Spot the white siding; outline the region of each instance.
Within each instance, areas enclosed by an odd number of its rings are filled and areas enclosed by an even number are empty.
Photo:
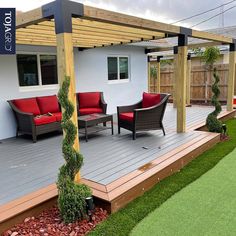
[[[146,56],[143,48],[127,46],[121,46],[119,47],[113,47],[97,49],[92,49],[79,52],[75,48],[75,70],[77,86],[77,91],[103,91],[108,105],[108,113],[115,113],[117,105],[131,104],[141,99],[142,92],[147,90],[147,67]],[[19,90],[16,60],[16,56],[12,55],[10,56],[0,55],[0,134],[0,140],[15,136],[15,122],[12,111],[7,103],[7,100],[18,98],[56,94],[57,90],[53,89],[23,92]],[[107,55],[128,55],[130,59],[130,75],[131,81],[127,83],[109,84],[107,78]],[[55,52],[55,48],[43,47],[29,47],[17,46],[17,52]]]

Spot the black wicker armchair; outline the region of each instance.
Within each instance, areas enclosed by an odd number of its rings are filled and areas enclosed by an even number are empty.
[[[160,93],[160,99],[161,101],[156,105],[146,108],[142,108],[142,101],[139,102],[133,105],[127,106],[121,106],[117,107],[118,123],[118,132],[120,135],[120,129],[123,128],[129,130],[133,132],[133,138],[135,141],[136,137],[136,132],[139,131],[146,131],[150,130],[161,129],[162,131],[165,136],[165,132],[164,127],[162,122],[168,99],[170,95],[162,93],[161,95]]]
[[[103,92],[80,92],[76,94],[77,96],[78,115],[79,116],[91,114],[96,113],[101,113],[106,114],[107,108],[107,104],[104,99]]]

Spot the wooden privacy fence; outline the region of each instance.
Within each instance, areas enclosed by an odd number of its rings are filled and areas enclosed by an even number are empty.
[[[195,66],[191,68],[191,87],[190,92],[191,90],[190,98],[191,96],[191,101],[206,102],[210,102],[212,95],[211,88],[213,81],[213,71],[207,71],[205,66]],[[168,68],[161,68],[161,92],[173,94],[173,88],[174,70],[171,66]],[[218,65],[216,66],[220,79],[219,87],[221,92],[220,100],[225,102],[227,99],[227,84],[229,72],[229,67],[227,63],[222,65]],[[157,79],[151,76],[150,81],[150,92],[156,92],[157,84]],[[155,65],[153,62],[151,66]]]

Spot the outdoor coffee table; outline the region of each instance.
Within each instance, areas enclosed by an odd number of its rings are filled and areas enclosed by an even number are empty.
[[[79,127],[83,127],[79,129],[79,133],[85,134],[86,142],[88,141],[88,134],[95,133],[103,130],[110,129],[112,130],[112,136],[114,132],[113,129],[113,116],[111,115],[95,113],[89,115],[79,116],[78,119]],[[110,121],[111,123],[111,127],[103,126],[97,124],[99,124],[108,122]]]

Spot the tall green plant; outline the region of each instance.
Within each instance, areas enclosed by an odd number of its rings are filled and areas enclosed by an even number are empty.
[[[156,65],[152,65],[150,68],[150,74],[152,78],[156,78],[157,76],[157,67]],[[161,67],[168,65],[172,65],[173,61],[174,60],[168,59],[162,59],[164,60],[160,60],[160,63]]]
[[[91,195],[91,190],[86,186],[81,184],[75,183],[75,176],[79,171],[83,163],[83,157],[80,153],[75,150],[73,146],[76,136],[77,131],[75,126],[71,120],[71,118],[74,112],[74,108],[73,104],[69,101],[68,96],[70,84],[70,77],[66,76],[63,83],[61,88],[58,94],[59,101],[63,109],[62,128],[64,132],[64,137],[62,147],[63,156],[65,160],[65,164],[62,165],[59,171],[57,184],[58,190],[58,205],[62,218],[65,223],[70,223],[82,218],[85,216],[86,209],[86,205],[85,198]]]
[[[222,131],[222,125],[221,121],[218,120],[217,117],[221,111],[222,110],[220,102],[219,103],[220,90],[218,85],[220,80],[217,71],[216,67],[214,67],[214,63],[219,59],[220,53],[219,49],[216,47],[208,47],[204,52],[202,58],[203,56],[203,59],[206,64],[208,70],[212,70],[213,68],[213,74],[214,82],[212,86],[212,93],[213,95],[211,101],[212,105],[215,107],[214,111],[209,114],[206,120],[206,124],[208,129],[210,132],[214,132],[221,133]]]

